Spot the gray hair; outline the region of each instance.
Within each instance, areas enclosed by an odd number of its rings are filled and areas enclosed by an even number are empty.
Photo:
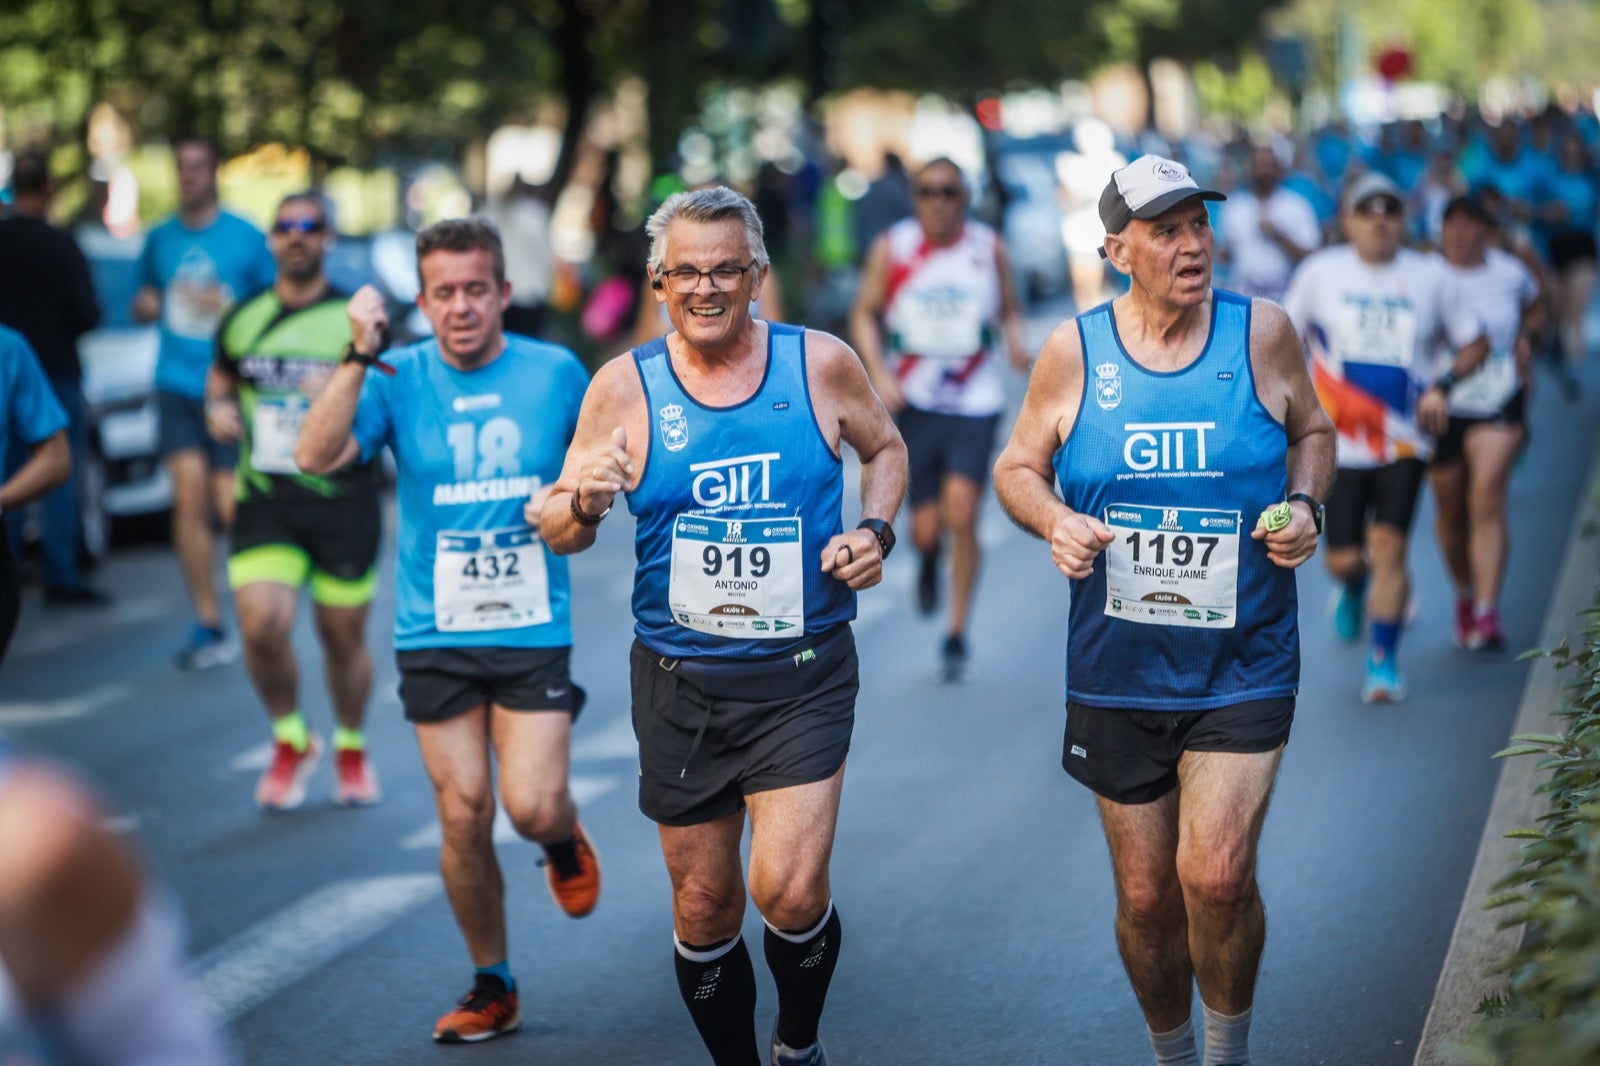
[[[648,265],[653,273],[659,273],[664,267],[665,236],[668,225],[678,217],[698,224],[733,220],[743,223],[748,246],[758,272],[768,266],[769,258],[764,242],[764,230],[758,212],[750,200],[734,190],[721,185],[708,188],[674,193],[647,220],[646,229],[650,242]]]

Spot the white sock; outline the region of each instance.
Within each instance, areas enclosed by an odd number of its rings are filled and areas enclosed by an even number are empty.
[[[1205,1024],[1205,1051],[1204,1066],[1250,1066],[1248,1040],[1251,1012],[1250,1007],[1237,1015],[1227,1016],[1213,1011],[1202,1002]]]
[[[1191,1020],[1186,1020],[1181,1026],[1166,1033],[1157,1033],[1150,1029],[1149,1036],[1155,1055],[1156,1066],[1200,1066],[1200,1060],[1196,1047]]]

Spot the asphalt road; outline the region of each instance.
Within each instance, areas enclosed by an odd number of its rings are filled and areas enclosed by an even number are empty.
[[[427,1039],[433,1022],[470,983],[470,966],[439,887],[431,794],[394,692],[388,579],[369,626],[379,668],[369,736],[387,794],[381,806],[352,812],[331,807],[328,769],[319,769],[305,810],[265,817],[251,805],[252,786],[268,755],[266,723],[240,665],[198,675],[177,674],[168,662],[189,624],[174,562],[159,544],[121,549],[101,577],[118,604],[104,613],[44,611],[30,595],[15,646],[0,675],[0,726],[13,740],[70,761],[96,783],[186,915],[196,968],[246,1063],[703,1063],[704,1057],[673,983],[668,884],[651,824],[637,812],[626,685],[631,551],[629,522],[619,507],[595,549],[575,562],[575,675],[591,694],[574,736],[574,787],[605,866],[604,900],[590,919],[570,921],[547,898],[533,848],[502,832],[514,967],[523,991],[524,1030],[474,1049],[436,1048]],[[845,944],[823,1028],[835,1063],[1144,1063],[1150,1061],[1142,1023],[1114,950],[1110,872],[1090,795],[1059,771],[1066,589],[1041,544],[1013,529],[990,500],[982,524],[987,557],[971,638],[977,676],[963,686],[934,683],[939,626],[912,613],[913,552],[892,559],[885,584],[861,597],[862,689],[833,870]],[[1413,551],[1417,612],[1400,653],[1414,693],[1402,706],[1367,708],[1357,698],[1363,649],[1334,646],[1323,613],[1329,585],[1315,562],[1300,574],[1304,667],[1298,718],[1265,831],[1260,872],[1271,927],[1256,1006],[1254,1057],[1259,1064],[1410,1064],[1476,845],[1526,668],[1511,657],[1474,658],[1450,645],[1450,599],[1425,503]],[[1600,425],[1600,375],[1592,364],[1581,402],[1543,388],[1533,407],[1534,438],[1512,486],[1514,551],[1503,609],[1514,646],[1527,646],[1538,632]],[[330,728],[313,636],[303,618],[295,636],[305,675],[304,707],[320,732]],[[759,959],[761,1033],[770,1025],[776,997]],[[751,913],[745,932],[759,944],[759,920]]]

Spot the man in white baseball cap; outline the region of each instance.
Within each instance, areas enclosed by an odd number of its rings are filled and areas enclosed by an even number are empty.
[[[1292,725],[1299,672],[1295,570],[1316,551],[1322,500],[1333,479],[1334,432],[1314,393],[1301,346],[1288,317],[1273,303],[1211,288],[1213,240],[1205,201],[1221,199],[1173,160],[1146,155],[1114,173],[1100,200],[1105,257],[1131,280],[1129,292],[1056,328],[1039,354],[1011,440],[994,468],[1000,503],[1018,524],[1050,544],[1050,560],[1070,583],[1063,769],[1095,793],[1115,870],[1118,947],[1146,1021],[1157,1064],[1200,1066],[1190,1012],[1196,984],[1205,1012],[1206,1063],[1249,1064],[1248,1031],[1266,920],[1255,878],[1256,848],[1273,782]],[[1270,504],[1276,520],[1251,529]]]

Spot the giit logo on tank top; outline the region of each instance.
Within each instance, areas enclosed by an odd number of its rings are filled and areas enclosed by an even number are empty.
[[[691,464],[689,470],[693,473],[692,492],[696,503],[706,508],[757,506],[770,501],[771,481],[771,465],[781,459],[781,453],[773,452]]]
[[[1123,451],[1124,464],[1135,473],[1119,475],[1119,478],[1165,476],[1221,476],[1221,471],[1207,471],[1207,432],[1216,429],[1216,422],[1165,422],[1161,423],[1129,423],[1124,426],[1126,436]]]

